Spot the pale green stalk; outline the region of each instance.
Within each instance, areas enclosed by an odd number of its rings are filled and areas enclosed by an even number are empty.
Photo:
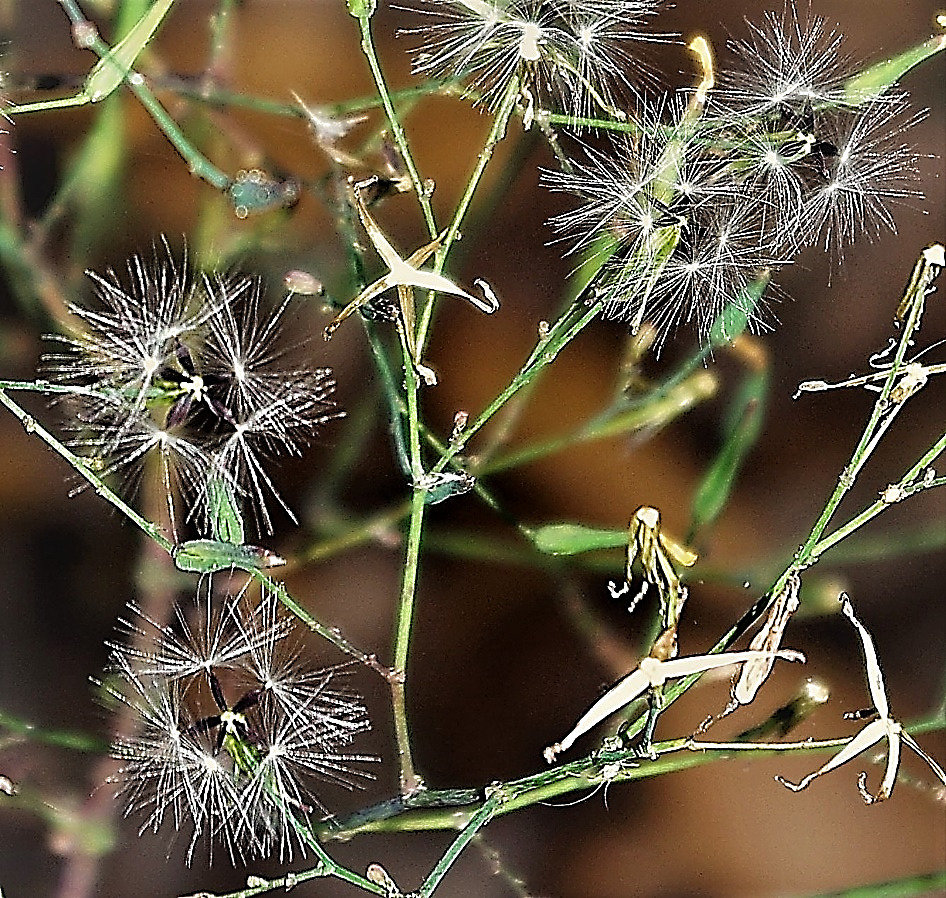
[[[442,243],[435,256],[434,272],[442,273],[453,245],[457,239],[473,198],[498,143],[504,138],[508,122],[515,108],[520,88],[518,79],[512,78],[508,84],[492,122],[491,127],[482,149],[478,155],[476,164],[457,206]],[[420,354],[426,345],[434,308],[433,302],[428,301],[424,306],[417,331],[416,345]]]
[[[371,28],[371,17],[374,10],[359,6],[357,12],[350,4],[350,9],[358,21],[361,35],[361,48],[368,63],[390,126],[395,144],[403,159],[424,218],[430,238],[436,238],[438,231],[430,199],[413,157],[404,129],[387,86],[386,79],[380,65],[375,48]]]
[[[132,70],[133,63],[157,29],[174,0],[158,0],[125,38],[113,47],[105,43],[74,0],[58,0],[72,23],[74,34],[86,33],[81,46],[94,52],[102,60],[93,70],[83,91],[73,97],[11,107],[8,112],[13,115],[77,106],[100,101],[110,94],[123,82],[129,87],[189,166],[191,173],[222,191],[230,187],[231,179],[194,148],[145,83],[143,76]]]
[[[901,501],[924,490],[946,485],[946,477],[934,477],[927,480],[921,479],[924,472],[931,470],[936,460],[946,449],[946,433],[944,433],[903,476],[897,484],[893,484],[884,491],[890,490],[897,495],[896,501]],[[845,524],[814,544],[810,551],[810,563],[814,563],[827,551],[891,506],[894,502],[881,497]]]
[[[490,822],[506,799],[505,787],[490,787],[489,795],[477,811],[473,813],[458,835],[434,867],[416,894],[420,898],[430,898],[445,876],[450,868],[464,850],[476,836],[478,832]]]
[[[6,394],[5,390],[0,385],[0,402],[14,414],[23,425],[26,431],[37,436],[59,455],[82,477],[90,484],[96,493],[116,508],[166,551],[170,554],[174,545],[164,534],[158,526],[143,517],[108,487],[91,468],[87,460],[77,456],[40,424],[27,412]]]

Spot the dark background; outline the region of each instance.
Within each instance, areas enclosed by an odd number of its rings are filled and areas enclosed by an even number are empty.
[[[866,808],[854,788],[862,759],[793,796],[772,781],[776,771],[797,779],[820,759],[737,760],[609,790],[571,808],[535,808],[491,825],[484,837],[533,894],[577,898],[798,895],[942,868],[946,844],[942,799],[930,793],[930,773],[907,754],[904,780],[886,805]],[[941,56],[907,76],[903,85],[929,114],[911,135],[921,152],[923,200],[895,210],[899,232],[851,248],[844,271],[833,271],[822,253],[812,250],[777,278],[788,298],[774,307],[781,324],[764,337],[773,383],[768,422],[702,558],[715,568],[752,571],[784,560],[805,537],[848,458],[872,403],[869,393],[848,391],[791,398],[798,381],[845,378],[885,344],[895,304],[920,249],[944,238],[944,61]],[[606,576],[553,577],[527,568],[456,560],[431,552],[422,568],[409,696],[418,765],[434,788],[477,786],[539,770],[542,747],[564,734],[592,697],[617,674],[576,638],[566,607],[576,595],[617,627],[632,654],[637,630],[607,598]],[[49,728],[110,732],[87,679],[101,671],[115,618],[142,586],[139,535],[92,495],[69,499],[66,467],[3,412],[0,428],[0,707]],[[466,248],[461,282],[485,276],[503,298],[500,312],[488,319],[459,303],[445,302],[429,357],[442,382],[423,399],[444,432],[457,409],[478,410],[506,383],[534,343],[537,321],[553,315],[569,264],[560,260],[542,223],[562,202],[536,190],[536,165],[551,163],[537,141],[519,177],[506,189],[496,223]],[[42,746],[0,743],[0,770],[57,810],[49,817],[0,808],[0,884],[6,896],[163,896],[239,887],[246,871],[187,869],[167,833],[137,837],[132,821],[121,823],[116,850],[101,860],[99,880],[84,893],[75,885],[90,868],[68,820],[99,784],[96,758]],[[620,528],[639,504],[658,505],[672,533],[685,530],[691,493],[718,445],[721,400],[700,409],[644,442],[608,441],[569,451],[490,482],[509,509],[527,521],[577,519]],[[925,714],[943,692],[945,619],[942,553],[815,569],[810,584],[848,589],[878,644],[894,713],[903,720]],[[318,104],[371,93],[354,26],[340,3],[249,1],[239,7],[230,68],[234,88],[287,101],[291,90]],[[85,267],[119,266],[163,233],[194,243],[211,188],[196,181],[141,108],[126,98],[129,160],[121,195],[110,199],[100,239],[78,254],[67,228],[48,253],[80,300],[89,290],[75,275]],[[387,660],[400,557],[396,532],[384,532],[366,546],[290,574],[289,587],[313,613]],[[805,673],[830,682],[833,701],[798,731],[799,738],[850,732],[839,712],[868,703],[858,640],[845,620],[815,616],[793,623],[785,642],[809,653],[809,671],[780,670],[757,704],[713,735],[732,735],[790,696]],[[620,326],[596,323],[559,359],[522,423],[520,439],[553,433],[592,414],[608,398],[624,335]],[[9,138],[19,153],[6,167],[4,190],[19,184],[27,214],[37,214],[94,117],[87,109],[22,117]],[[435,178],[441,216],[462,186],[487,120],[455,100],[435,100],[408,119],[422,173]],[[71,48],[67,21],[53,0],[4,4],[9,67],[16,75],[83,74],[92,57]],[[915,44],[931,32],[934,4],[814,1],[812,11],[840,24],[855,57],[875,60]],[[266,162],[311,179],[324,164],[298,121],[222,111],[228,156],[216,160],[229,171]],[[323,240],[331,223],[308,196],[243,258],[243,268],[265,274],[274,292],[288,267],[308,267],[331,281],[341,265]],[[879,449],[841,515],[865,506],[942,432],[944,390],[934,382],[915,398]],[[271,544],[286,554],[305,544],[324,515],[318,475],[345,429],[329,426],[307,457],[279,474],[304,527],[280,520]],[[449,833],[363,838],[331,849],[360,869],[377,860],[407,889],[419,883],[449,842]],[[768,583],[754,581],[749,591],[694,584],[681,636],[688,654],[708,646]],[[183,0],[172,13],[154,46],[168,72],[198,73],[206,56],[208,3]],[[31,378],[49,318],[0,295],[0,376]],[[355,512],[395,503],[404,493],[380,426],[343,495]],[[724,39],[767,5],[682,1],[660,21],[664,29],[708,33],[725,65]],[[373,374],[354,320],[326,347],[316,343],[317,363],[335,366],[341,406],[356,410]],[[471,847],[440,890],[445,897],[516,894]],[[466,498],[433,509],[432,533],[463,527],[515,544],[515,534]],[[941,491],[891,509],[868,532],[876,537],[944,519]],[[725,702],[725,683],[680,703],[660,724],[663,736],[689,732],[708,710]],[[406,42],[393,39],[396,15],[382,9],[375,28],[393,85],[410,82]],[[390,759],[391,731],[383,687],[368,671],[358,671],[355,682],[368,694],[376,722],[369,748]],[[419,245],[423,236],[408,197],[384,207],[384,225],[402,248]],[[920,332],[925,345],[940,338],[946,321],[940,284]],[[367,796],[339,796],[339,812],[397,789],[390,761]],[[670,74],[689,68],[685,51],[671,47],[654,62]],[[299,895],[352,894],[338,885],[298,886]],[[58,414],[28,397],[23,401],[46,423],[57,424]],[[235,241],[260,223],[231,221],[226,232]],[[923,746],[943,760],[944,737],[923,736]],[[167,98],[171,113],[186,118],[188,105]],[[724,356],[719,363],[732,384],[738,371]],[[309,316],[314,334],[324,321],[314,303]]]

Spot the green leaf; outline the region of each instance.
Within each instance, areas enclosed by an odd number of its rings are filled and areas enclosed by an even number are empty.
[[[696,372],[681,383],[675,385],[664,394],[640,403],[626,410],[619,406],[608,411],[607,415],[587,424],[578,435],[580,439],[601,439],[662,426],[685,414],[693,408],[717,394],[718,382],[716,376],[705,370]]]
[[[235,568],[251,572],[285,564],[285,560],[269,550],[258,546],[248,545],[239,545],[207,539],[198,539],[185,542],[174,547],[172,557],[177,568],[183,571],[204,574]]]
[[[767,270],[734,299],[728,302],[711,327],[709,337],[711,346],[721,346],[732,341],[746,330],[770,280],[771,274]]]
[[[208,501],[211,532],[216,540],[240,546],[245,542],[244,524],[231,483],[223,478],[214,476],[209,479],[207,485]]]
[[[878,96],[894,84],[911,69],[932,56],[946,48],[946,33],[930,38],[926,41],[896,56],[873,65],[847,81],[844,88],[844,102],[851,105],[859,105]]]
[[[111,48],[109,54],[101,59],[92,70],[87,80],[84,92],[90,102],[95,103],[109,96],[122,82],[146,45],[153,37],[175,0],[157,0],[153,5],[132,28],[125,37]]]
[[[721,450],[705,475],[695,494],[692,506],[692,530],[695,531],[713,522],[722,511],[729,499],[737,476],[747,455],[757,440],[764,417],[765,403],[768,386],[768,367],[762,367],[747,376],[733,401],[725,428],[727,435]]]
[[[102,101],[112,94],[125,80],[141,52],[154,36],[175,0],[157,0],[137,21],[123,38],[110,49],[102,43],[93,25],[83,32],[85,38],[76,40],[78,46],[92,50],[103,55],[91,70],[81,91],[72,96],[12,106],[8,110],[9,114],[21,114],[74,107]]]
[[[532,534],[534,545],[543,553],[554,555],[572,555],[600,549],[623,547],[627,545],[628,533],[626,527],[620,530],[598,529],[579,524],[561,523],[547,525],[537,528]]]

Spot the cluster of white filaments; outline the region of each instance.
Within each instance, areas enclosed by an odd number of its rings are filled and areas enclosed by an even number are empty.
[[[646,24],[660,4],[660,0],[516,0],[506,3],[483,0],[420,0],[408,9],[425,17],[425,22],[401,33],[423,37],[414,53],[414,71],[443,78],[465,80],[472,95],[492,108],[508,89],[529,91],[532,99],[551,111],[579,117],[596,113],[624,117],[620,107],[624,92],[633,92],[635,82],[648,75],[638,55],[629,50],[640,42],[666,40],[668,36],[647,31]]]
[[[781,16],[767,15],[748,41],[729,44],[737,61],[705,99],[641,105],[634,132],[606,151],[588,148],[584,158],[544,177],[549,188],[579,196],[583,204],[551,219],[552,226],[579,251],[600,254],[604,261],[593,298],[603,303],[605,314],[628,321],[634,331],[646,320],[656,328],[659,345],[679,324],[691,323],[705,342],[724,308],[735,306],[755,327],[765,324],[759,298],[751,289],[764,275],[791,261],[804,246],[819,245],[836,258],[862,233],[872,237],[882,228],[895,228],[889,206],[915,196],[916,153],[902,142],[904,131],[916,122],[899,93],[844,95],[852,72],[839,50],[839,36],[817,18],[802,23],[790,5]]]
[[[77,336],[51,338],[65,345],[65,351],[45,356],[45,370],[51,379],[76,387],[75,446],[105,474],[119,472],[135,485],[149,456],[159,457],[173,528],[184,518],[206,525],[211,480],[231,497],[231,503],[248,509],[264,533],[273,531],[268,504],[273,499],[292,517],[266,470],[268,460],[281,455],[300,455],[320,424],[337,415],[331,398],[335,385],[329,369],[290,364],[279,340],[289,308],[289,299],[268,315],[260,307],[261,288],[258,279],[217,275],[192,278],[167,255],[148,263],[136,256],[129,263],[127,285],[111,270],[105,277],[91,273],[100,307],[70,306],[83,328]],[[180,515],[174,497],[183,497],[187,511]]]
[[[345,668],[308,669],[299,647],[291,644],[292,621],[279,615],[276,597],[268,591],[254,608],[245,594],[214,597],[211,579],[206,579],[191,606],[180,608],[173,625],[162,625],[133,604],[122,625],[125,639],[112,643],[107,691],[134,713],[136,735],[117,739],[112,752],[123,764],[115,779],[129,815],[145,815],[140,829],[159,830],[168,819],[175,830],[189,832],[188,862],[200,842],[205,840],[212,859],[214,844],[223,845],[233,861],[274,854],[285,860],[310,843],[312,816],[326,810],[314,788],[325,781],[351,790],[368,775],[361,765],[375,758],[348,750],[355,737],[371,727],[362,701],[343,685]]]

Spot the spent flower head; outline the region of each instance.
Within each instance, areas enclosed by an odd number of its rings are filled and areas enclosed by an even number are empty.
[[[318,792],[320,780],[350,789],[369,776],[361,765],[375,758],[349,750],[352,741],[371,726],[361,699],[343,685],[346,668],[311,669],[292,639],[292,622],[279,614],[276,596],[267,590],[255,607],[244,593],[215,598],[211,579],[203,580],[192,605],[179,609],[173,625],[162,625],[133,605],[122,629],[131,642],[112,642],[106,690],[134,713],[135,733],[114,742],[113,755],[123,763],[115,779],[129,815],[145,815],[140,831],[159,829],[168,818],[176,831],[189,830],[188,863],[199,841],[207,839],[212,858],[213,845],[222,843],[234,861],[275,854],[286,860],[312,838],[308,823],[315,812],[326,812]]]
[[[465,79],[471,92],[492,109],[515,79],[540,104],[552,103],[552,110],[583,117],[597,110],[622,117],[615,103],[622,91],[632,91],[636,82],[647,75],[647,68],[633,52],[634,45],[644,41],[666,40],[670,36],[648,31],[647,24],[662,0],[510,0],[418,0],[408,9],[426,17],[424,22],[401,32],[421,38],[414,54],[414,72],[438,77]]]
[[[158,457],[174,529],[183,518],[206,528],[211,481],[222,485],[235,502],[250,511],[262,532],[273,532],[269,504],[273,499],[293,517],[266,471],[269,461],[283,455],[300,455],[322,423],[338,415],[331,397],[335,386],[330,369],[291,362],[292,348],[280,344],[290,305],[289,298],[268,316],[261,308],[261,285],[259,279],[218,274],[189,277],[185,263],[177,267],[165,242],[166,255],[156,251],[150,264],[136,256],[129,262],[127,283],[110,270],[104,278],[90,272],[97,289],[98,307],[69,306],[81,324],[76,336],[51,336],[64,350],[44,356],[45,373],[54,381],[79,388],[73,398],[75,445],[106,475],[118,471],[134,486],[148,458]],[[179,498],[186,506],[182,516],[175,506]]]
[[[909,111],[904,94],[891,90],[874,95],[850,94],[845,88],[858,68],[842,48],[843,34],[815,15],[801,21],[794,5],[787,2],[781,14],[767,13],[760,25],[747,20],[751,39],[730,42],[735,64],[722,72],[714,99],[719,109],[718,122],[741,159],[739,164],[756,168],[756,187],[781,208],[789,239],[801,245],[820,243],[838,259],[860,233],[876,236],[881,227],[896,230],[889,208],[891,204],[922,195],[910,186],[916,179],[917,154],[905,141],[904,135],[925,113]]]

